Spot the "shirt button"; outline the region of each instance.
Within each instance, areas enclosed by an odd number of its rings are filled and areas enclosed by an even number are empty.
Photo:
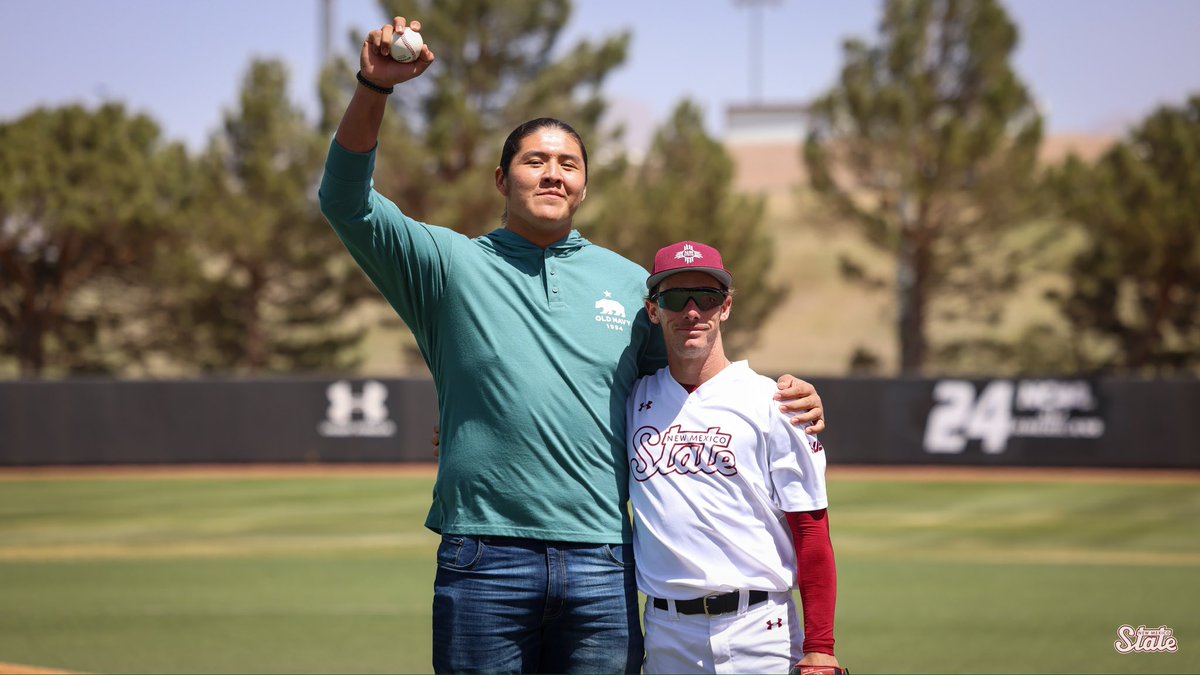
[[[550,272],[551,275],[556,275],[557,273],[556,269],[551,269]]]
[[[553,293],[557,293],[559,292],[559,288],[557,287],[553,287],[552,290]]]

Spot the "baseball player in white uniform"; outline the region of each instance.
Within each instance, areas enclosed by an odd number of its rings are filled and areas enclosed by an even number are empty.
[[[825,455],[818,439],[791,425],[772,399],[775,382],[754,372],[746,362],[729,362],[722,345],[720,329],[732,308],[732,278],[714,248],[695,242],[681,242],[659,250],[647,284],[650,294],[645,306],[652,322],[662,325],[670,366],[639,380],[626,404],[631,498],[635,519],[634,541],[638,588],[648,596],[644,614],[646,656],[643,673],[785,673],[792,667],[825,666],[815,672],[841,672],[832,646],[836,575],[826,516]],[[799,623],[792,593],[795,580],[804,606],[804,627]]]

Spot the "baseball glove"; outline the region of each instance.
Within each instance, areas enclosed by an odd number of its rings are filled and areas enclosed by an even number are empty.
[[[794,664],[789,671],[789,675],[849,675],[849,670],[845,668],[833,666],[821,666]]]

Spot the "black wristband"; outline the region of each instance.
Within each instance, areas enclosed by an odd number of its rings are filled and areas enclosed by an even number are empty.
[[[380,94],[389,95],[394,92],[394,87],[389,87],[385,88],[375,84],[366,79],[360,70],[356,73],[356,78],[360,84],[370,90]]]

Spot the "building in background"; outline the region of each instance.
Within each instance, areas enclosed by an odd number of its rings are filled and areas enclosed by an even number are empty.
[[[807,106],[799,103],[754,103],[728,105],[726,115],[724,144],[735,165],[735,189],[741,192],[770,193],[791,190],[806,180],[801,154],[807,130]]]

